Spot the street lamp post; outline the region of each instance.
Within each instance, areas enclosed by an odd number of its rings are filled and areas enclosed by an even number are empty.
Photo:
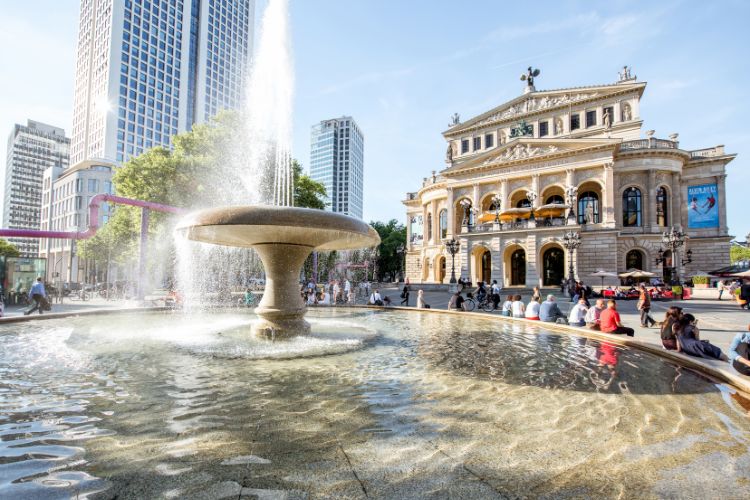
[[[569,268],[569,282],[572,283],[575,279],[575,272],[573,262],[573,255],[581,243],[580,234],[573,231],[568,231],[563,237],[563,245],[568,252]]]
[[[677,249],[684,245],[686,241],[686,234],[674,226],[662,234],[662,244],[671,252],[672,264],[673,278],[680,282],[678,262]],[[660,255],[655,260],[657,265],[664,263],[666,263],[666,250],[660,249],[658,253]],[[688,250],[686,253],[687,259],[683,259],[679,262],[684,265],[692,262],[692,251]]]
[[[401,244],[397,246],[396,252],[399,256],[399,265],[400,269],[399,269],[402,276],[403,278],[405,274],[405,263],[406,247],[402,244]]]
[[[567,217],[567,224],[575,224],[575,218],[574,205],[576,200],[578,188],[572,185],[567,187],[566,192],[566,201],[569,206],[569,211]]]
[[[444,242],[445,247],[448,252],[452,257],[451,274],[450,284],[454,284],[457,282],[455,274],[455,256],[458,252],[460,248],[460,243],[453,238]]]

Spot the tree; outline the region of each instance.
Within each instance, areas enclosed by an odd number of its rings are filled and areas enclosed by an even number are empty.
[[[0,256],[7,257],[19,257],[20,253],[17,247],[4,239],[0,239]]]
[[[318,182],[313,180],[308,176],[302,173],[302,168],[296,159],[292,161],[293,172],[294,198],[294,205],[298,207],[312,208],[321,210],[325,209],[326,204],[324,200],[327,194],[324,185]]]
[[[730,262],[733,264],[739,261],[743,261],[750,260],[750,248],[737,245],[732,245],[730,248]]]
[[[378,232],[381,239],[381,243],[378,247],[376,262],[377,266],[377,278],[382,281],[387,276],[389,280],[393,280],[403,268],[403,258],[399,255],[397,251],[401,246],[406,247],[406,227],[395,219],[393,219],[385,223],[374,221],[369,224]]]

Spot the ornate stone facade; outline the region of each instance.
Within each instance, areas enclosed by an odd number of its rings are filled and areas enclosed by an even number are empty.
[[[590,275],[598,270],[621,272],[633,266],[669,277],[676,271],[683,277],[697,270],[709,271],[728,264],[729,250],[725,194],[726,166],[735,156],[720,146],[699,150],[681,149],[675,133],[667,140],[652,137],[641,139],[640,99],[647,85],[630,77],[615,84],[548,91],[532,91],[465,122],[455,122],[443,134],[450,150],[444,171],[427,179],[419,192],[409,193],[406,200],[408,245],[407,274],[412,283],[447,283],[451,273],[451,258],[442,242],[455,237],[461,244],[455,259],[456,274],[474,282],[496,280],[506,287],[557,286],[567,275],[571,258],[577,279],[600,284]],[[675,225],[689,236],[686,245],[664,264],[657,264],[662,233]],[[581,234],[581,247],[572,255],[563,247],[563,235],[571,230]],[[522,120],[527,135],[511,137]],[[682,264],[687,249],[692,250],[692,262]],[[712,192],[701,199],[689,193]],[[604,282],[619,283],[617,277]]]

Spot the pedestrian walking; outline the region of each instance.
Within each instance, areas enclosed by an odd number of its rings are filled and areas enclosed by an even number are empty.
[[[400,296],[402,300],[400,304],[403,306],[404,305],[409,306],[409,285],[405,284],[403,288],[402,292]]]
[[[28,315],[37,310],[41,316],[45,307],[45,303],[47,303],[45,287],[42,281],[42,277],[38,275],[36,282],[34,283],[29,291],[29,298],[33,300],[34,302],[33,306],[28,310],[24,312],[24,315]]]
[[[656,321],[650,316],[651,302],[651,298],[649,293],[646,289],[645,285],[641,284],[640,286],[639,297],[636,309],[640,311],[640,317],[641,327],[647,328],[656,324]]]

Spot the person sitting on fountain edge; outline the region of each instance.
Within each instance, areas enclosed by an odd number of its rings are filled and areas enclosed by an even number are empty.
[[[634,337],[634,329],[623,326],[621,322],[620,316],[617,310],[616,302],[613,300],[609,300],[607,309],[601,312],[600,317],[600,330],[606,333],[621,334],[625,334],[631,337]]]
[[[748,331],[737,333],[729,347],[728,357],[735,370],[743,375],[750,376],[750,325],[748,325]]]
[[[464,310],[464,299],[462,296],[460,291],[456,291],[451,297],[448,306],[448,310]]]
[[[378,289],[375,289],[371,295],[368,303],[371,305],[375,305],[382,306],[385,304],[384,303]]]
[[[541,304],[539,312],[539,317],[542,322],[566,323],[565,315],[564,315],[555,301],[555,296],[551,294],[547,296],[547,300]]]

